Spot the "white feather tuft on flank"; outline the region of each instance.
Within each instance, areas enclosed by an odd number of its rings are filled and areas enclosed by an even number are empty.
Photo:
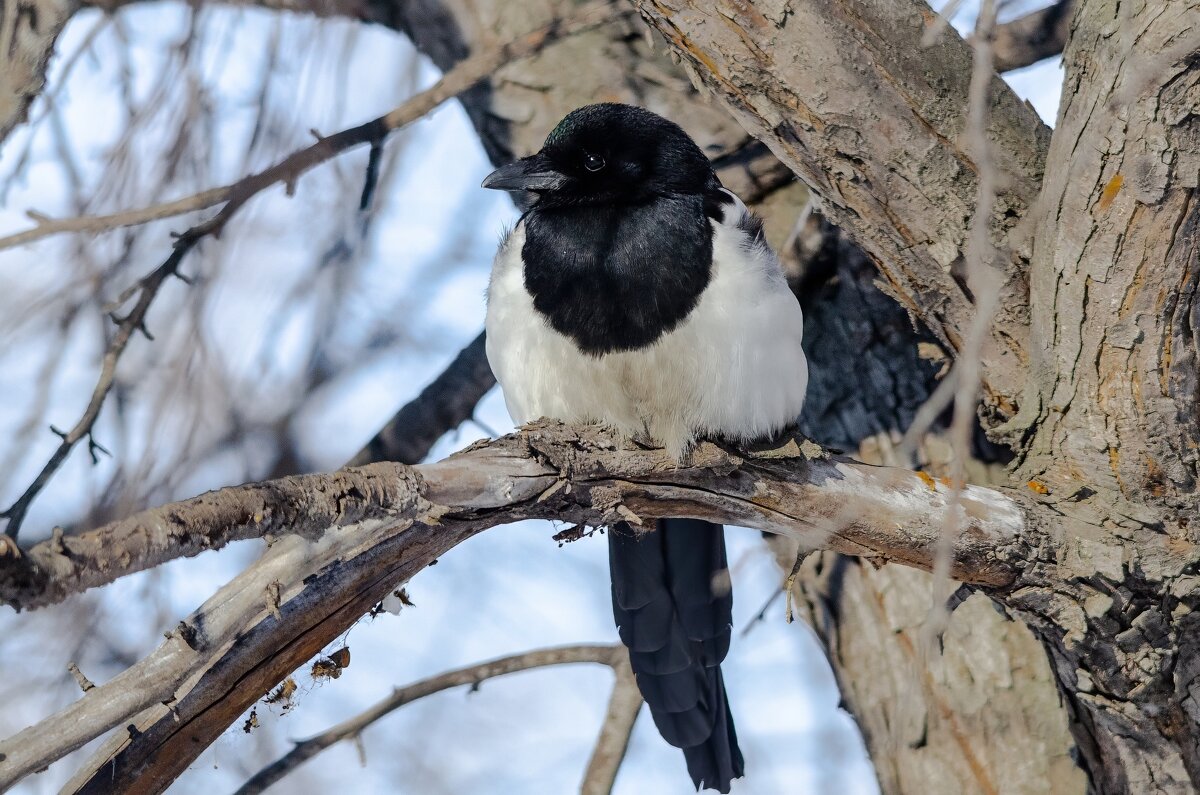
[[[790,290],[777,259],[768,246],[755,244],[737,223],[748,210],[735,196],[733,206],[726,209],[724,223],[713,222],[713,274],[696,307],[677,327],[646,348],[596,357],[580,353],[570,338],[554,330],[536,310],[525,287],[521,253],[526,233],[522,222],[512,230],[496,255],[489,286],[486,325],[488,358],[514,420],[520,424],[546,416],[570,423],[604,423],[632,437],[652,439],[680,459],[695,439],[716,435],[745,442],[770,436],[795,421],[803,405],[808,378],[807,363],[801,347],[804,320],[798,302]]]

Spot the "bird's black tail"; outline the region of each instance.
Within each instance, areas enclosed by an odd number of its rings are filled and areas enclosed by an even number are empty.
[[[629,648],[632,669],[659,731],[670,744],[683,749],[689,773],[698,789],[705,786],[727,794],[732,779],[743,775],[743,759],[738,746],[720,667],[730,645],[732,594],[725,582],[714,588],[714,580],[727,566],[723,526],[697,520],[660,519],[656,532],[637,535],[627,525],[618,525],[608,532],[614,615],[622,642]]]

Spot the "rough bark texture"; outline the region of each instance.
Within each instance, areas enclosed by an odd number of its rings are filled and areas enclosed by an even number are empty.
[[[931,575],[891,565],[877,569],[846,556],[818,552],[805,561],[794,596],[798,618],[809,621],[829,653],[846,707],[857,717],[884,793],[1047,795],[1079,795],[1087,790],[1087,776],[1074,760],[1074,746],[1052,672],[1041,644],[1024,625],[1001,614],[986,596],[975,593],[955,609],[943,634],[941,654],[922,654],[933,595]],[[790,568],[795,551],[783,540],[773,544],[782,566]]]
[[[1039,213],[1031,288],[1033,343],[1028,395],[1009,435],[1026,437],[1018,477],[1045,484],[1047,508],[1070,518],[1058,558],[1063,574],[1080,583],[1080,592],[1069,604],[1056,592],[1030,594],[1028,606],[1051,652],[1063,689],[1080,721],[1076,734],[1098,790],[1145,792],[1191,791],[1200,781],[1200,737],[1196,732],[1200,678],[1197,631],[1196,473],[1200,434],[1197,393],[1197,285],[1200,220],[1196,194],[1200,173],[1200,65],[1195,58],[1200,7],[1196,2],[1149,2],[1133,11],[1128,5],[1095,0],[1081,4],[1065,59],[1067,79]]]
[[[808,548],[823,548],[933,569],[952,490],[905,469],[876,467],[829,455],[807,440],[791,438],[753,450],[734,450],[703,442],[684,466],[665,453],[618,439],[609,431],[541,421],[503,439],[475,446],[444,461],[413,467],[397,464],[372,464],[370,474],[391,484],[371,497],[373,519],[331,526],[317,542],[295,534],[276,542],[261,562],[243,573],[179,625],[160,649],[51,718],[0,743],[0,787],[5,787],[134,716],[134,729],[111,738],[77,776],[69,791],[161,792],[256,699],[345,630],[381,598],[446,551],[487,527],[527,518],[558,518],[595,526],[622,521],[636,525],[663,516],[698,518],[792,535]],[[1023,562],[1045,543],[1042,528],[1026,525],[1022,497],[971,486],[960,496],[964,525],[952,544],[952,570],[957,578],[1008,593],[1021,589]],[[274,493],[278,504],[306,504],[315,485],[273,482],[212,493],[208,503],[245,503],[245,489]],[[200,505],[164,507],[195,533],[222,534],[225,518]],[[142,545],[95,544],[95,568],[136,570]],[[167,531],[152,510],[128,521],[143,524],[137,539]],[[121,531],[117,526],[93,531],[98,536]]]
[[[58,35],[78,6],[73,0],[4,0],[0,5],[0,142],[4,141],[16,126],[25,122],[32,102],[41,92],[44,86],[46,71]]]
[[[949,351],[959,350],[975,310],[963,271],[966,236],[975,207],[979,165],[963,143],[972,51],[951,29],[930,46],[921,45],[931,10],[919,0],[841,0],[825,3],[719,4],[638,0],[637,6],[744,126],[767,145],[821,197],[826,214],[875,260],[891,294],[926,324]],[[996,258],[1004,279],[999,312],[983,356],[986,408],[997,420],[1014,415],[1026,366],[1028,246],[1019,240],[1018,222],[1026,215],[1040,184],[1048,138],[1048,128],[996,77],[991,84],[989,127],[995,167],[1003,184],[991,225],[993,239],[1011,247],[1012,255]]]

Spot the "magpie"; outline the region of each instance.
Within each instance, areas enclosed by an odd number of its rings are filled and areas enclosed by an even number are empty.
[[[545,417],[572,423],[602,423],[631,438],[658,444],[681,462],[697,439],[708,436],[749,443],[773,435],[792,424],[803,407],[808,365],[801,349],[803,315],[758,220],[719,180],[699,146],[678,125],[642,108],[606,102],[575,109],[552,130],[540,152],[495,170],[482,187],[531,193],[532,203],[501,243],[491,271],[486,314],[486,352],[512,417],[518,424]],[[720,667],[730,646],[732,601],[722,525],[692,519],[662,519],[654,532],[636,534],[622,523],[608,533],[614,617],[641,692],[663,739],[682,750],[693,784],[726,793],[744,769]]]

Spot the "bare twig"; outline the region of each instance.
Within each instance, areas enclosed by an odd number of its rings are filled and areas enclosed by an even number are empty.
[[[988,135],[989,94],[992,76],[992,46],[996,17],[996,0],[983,0],[978,15],[973,42],[974,58],[970,87],[967,132],[971,152],[978,167],[979,178],[975,210],[969,231],[966,259],[968,285],[975,298],[976,309],[955,364],[956,374],[953,417],[948,435],[954,453],[950,466],[951,496],[944,519],[944,527],[934,566],[933,601],[923,632],[927,641],[926,650],[939,639],[949,619],[946,601],[954,586],[950,581],[954,538],[964,522],[960,500],[965,484],[965,465],[971,454],[970,437],[975,424],[982,372],[982,348],[998,306],[1001,292],[1001,277],[994,263],[998,255],[990,237],[998,180]]]
[[[293,748],[281,757],[260,770],[236,791],[236,795],[252,795],[263,792],[305,762],[336,743],[350,739],[358,739],[366,728],[402,706],[435,693],[461,686],[475,686],[488,679],[535,668],[574,663],[598,663],[615,667],[618,671],[618,688],[621,684],[619,663],[627,658],[621,647],[611,645],[578,645],[541,649],[492,660],[440,674],[394,690],[392,694],[363,712],[316,735],[295,743]]]
[[[32,502],[66,459],[76,444],[85,438],[89,439],[89,451],[103,450],[93,437],[93,428],[106,398],[113,385],[117,364],[133,335],[138,331],[151,338],[144,321],[149,308],[162,285],[172,276],[178,276],[177,268],[184,255],[199,240],[195,238],[180,238],[168,259],[136,284],[137,302],[125,317],[112,316],[119,326],[103,357],[100,376],[82,416],[69,431],[63,432],[51,426],[51,430],[60,436],[60,443],[48,461],[30,485],[0,516],[7,519],[5,534],[15,541],[25,516]]]
[[[210,189],[178,199],[142,208],[104,215],[86,216],[58,219],[48,218],[40,214],[29,213],[36,223],[33,228],[9,235],[0,238],[0,250],[30,243],[57,234],[71,232],[99,233],[125,227],[139,225],[214,206],[228,199],[233,188],[232,184]]]
[[[643,700],[639,691],[626,654],[623,649],[618,649],[613,658],[616,677],[603,724],[580,787],[580,795],[610,795],[620,766],[624,759],[633,728]]]
[[[75,662],[69,662],[67,668],[80,687],[81,691],[85,693],[94,688],[95,686],[83,673]]]
[[[251,199],[270,186],[283,183],[290,193],[302,174],[340,153],[363,144],[377,145],[391,132],[422,117],[441,104],[476,84],[506,63],[535,54],[554,39],[588,30],[612,18],[615,12],[610,3],[604,0],[583,6],[569,18],[555,20],[502,45],[481,51],[460,62],[431,88],[416,95],[388,113],[366,123],[323,138],[262,171],[243,178],[229,188],[223,208],[211,218],[182,232],[165,262],[118,298],[118,305],[137,294],[137,303],[125,318],[117,318],[118,330],[105,353],[101,374],[85,413],[70,431],[61,434],[61,443],[35,480],[17,500],[0,514],[7,519],[6,534],[15,540],[30,505],[69,454],[77,442],[90,435],[114,379],[116,365],[135,330],[150,336],[145,324],[146,313],[163,283],[171,276],[177,276],[182,258],[206,236],[218,236],[235,213]],[[174,204],[182,207],[189,200],[183,199]]]

